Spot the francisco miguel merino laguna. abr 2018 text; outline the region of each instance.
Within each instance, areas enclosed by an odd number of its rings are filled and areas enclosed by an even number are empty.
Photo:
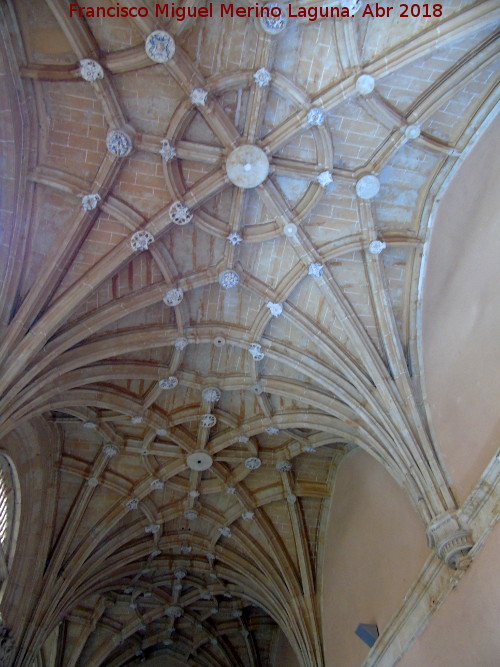
[[[356,11],[351,12],[347,7],[315,6],[300,7],[287,3],[280,7],[274,3],[270,5],[264,5],[257,2],[252,5],[239,6],[233,3],[214,3],[210,2],[205,6],[177,6],[173,3],[156,3],[154,11],[144,6],[123,6],[118,2],[111,6],[105,6],[87,7],[74,3],[69,4],[69,15],[90,18],[147,17],[151,14],[157,18],[162,16],[183,22],[187,18],[237,17],[244,18],[270,18],[278,19],[283,15],[290,18],[306,18],[310,21],[326,18],[350,18],[355,16]],[[395,10],[398,17],[403,18],[420,17],[424,18],[441,17],[443,13],[443,5],[438,3],[425,3],[401,4],[393,6],[388,6],[373,2],[367,4],[359,14],[363,17],[383,18],[390,17]]]
[[[69,4],[69,16],[93,18],[146,17],[150,16],[171,18],[183,21],[188,18],[237,17],[244,18],[279,18],[283,15],[292,18],[302,17],[314,22],[317,18],[348,18],[355,15],[345,7],[292,7],[291,3],[284,4],[282,7],[274,5],[270,6],[255,2],[252,6],[247,5],[241,6],[235,3],[209,3],[205,6],[178,6],[174,3],[156,3],[154,11],[144,6],[123,6],[118,2],[110,6],[85,7],[73,2]]]

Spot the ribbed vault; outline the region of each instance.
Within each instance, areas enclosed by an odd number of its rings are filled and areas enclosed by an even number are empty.
[[[5,88],[12,94],[0,132],[12,127],[17,151],[9,144],[8,172],[16,184],[3,217],[5,266],[0,304],[1,322],[0,433],[9,449],[29,437],[55,466],[46,512],[45,570],[37,574],[38,598],[16,611],[12,592],[5,603],[18,644],[14,665],[31,665],[57,626],[60,665],[121,665],[156,654],[177,665],[271,665],[273,645],[280,627],[306,666],[323,665],[317,586],[321,576],[322,533],[337,466],[350,448],[361,446],[385,466],[407,493],[426,526],[456,506],[429,432],[421,394],[417,329],[419,281],[434,201],[478,127],[489,118],[495,103],[498,2],[448,2],[441,17],[415,20],[361,18],[290,21],[283,33],[268,34],[259,21],[240,19],[168,21],[163,17],[143,18],[87,19],[70,16],[64,0],[7,3],[3,11]],[[225,161],[243,144],[259,148],[269,163],[269,174],[255,187],[238,187]],[[144,44],[154,30],[168,31],[175,49],[162,64],[149,58]],[[90,81],[82,79],[81,59],[99,62],[103,76]],[[250,158],[239,167],[252,175],[257,167]]]

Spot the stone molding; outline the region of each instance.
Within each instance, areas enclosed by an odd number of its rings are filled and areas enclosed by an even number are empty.
[[[131,136],[124,130],[110,130],[107,135],[106,140],[106,145],[109,152],[115,156],[121,158],[128,156],[131,152],[133,148],[133,144]]]
[[[275,8],[280,10],[280,14],[276,16],[272,15],[263,17],[260,18],[260,24],[265,33],[272,35],[276,35],[282,32],[286,28],[288,21],[286,13],[286,8],[281,3],[275,2],[265,4],[265,6],[271,10]]]
[[[472,533],[459,519],[456,512],[447,512],[435,518],[429,525],[427,529],[427,535],[429,546],[435,549],[437,556],[453,569],[466,569],[469,563],[467,555],[473,546]]]
[[[221,396],[221,390],[216,387],[211,386],[206,388],[202,392],[202,396],[203,400],[214,403],[220,400]]]
[[[268,85],[272,81],[272,77],[269,71],[264,67],[262,67],[254,73],[253,78],[256,84],[260,87],[264,87]]]
[[[227,239],[232,246],[236,246],[240,244],[243,240],[240,234],[236,232],[231,232],[227,237]]]
[[[176,158],[177,155],[175,147],[172,145],[168,139],[163,139],[161,142],[161,147],[159,152],[166,164],[167,163]]]
[[[170,376],[170,377],[163,379],[159,380],[159,385],[160,389],[166,390],[174,388],[178,385],[178,378],[174,376]]]
[[[217,418],[212,414],[209,413],[202,415],[200,419],[200,423],[201,427],[206,428],[212,428],[217,422]]]
[[[248,349],[248,351],[251,355],[255,361],[260,361],[264,358],[265,354],[262,352],[261,345],[257,343],[252,343]]]
[[[152,234],[145,230],[139,230],[132,235],[131,242],[130,241],[132,250],[136,251],[140,251],[147,250],[150,244],[154,242],[154,238]]]
[[[192,219],[192,214],[188,208],[179,201],[175,201],[169,208],[169,215],[172,222],[178,225],[184,225],[189,223]]]
[[[376,255],[381,253],[387,246],[388,245],[384,242],[379,240],[373,240],[369,245],[369,252],[372,254]]]
[[[222,288],[226,289],[230,289],[239,285],[240,283],[240,278],[237,272],[233,270],[226,270],[219,274],[218,282]]]
[[[175,42],[171,35],[168,32],[160,30],[155,30],[147,38],[145,42],[145,51],[148,57],[155,63],[166,63],[171,60],[175,52]]]
[[[453,570],[435,554],[431,554],[416,581],[405,597],[403,604],[380,635],[362,665],[364,667],[395,665],[425,628],[433,614],[456,587],[467,571],[465,568]],[[454,520],[460,527],[469,526],[474,538],[474,544],[467,555],[467,564],[473,567],[474,560],[484,545],[499,518],[498,513],[498,505],[500,501],[500,450],[490,462],[473,491],[460,509],[451,513],[453,521],[440,521],[440,536],[446,535],[444,528],[447,523],[450,527]]]
[[[86,58],[79,61],[80,69],[80,74],[85,81],[89,82],[93,82],[104,77],[103,67],[95,60]]]
[[[197,106],[205,106],[208,95],[208,91],[202,88],[195,88],[191,93],[190,97],[193,104]]]
[[[102,199],[98,193],[92,193],[82,196],[82,207],[85,211],[89,211],[93,210],[97,207],[99,202]]]

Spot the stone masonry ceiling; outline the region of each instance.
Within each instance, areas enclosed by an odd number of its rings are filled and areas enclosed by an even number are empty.
[[[0,436],[39,443],[49,497],[46,507],[39,594],[18,608],[16,666],[32,665],[56,626],[64,624],[63,666],[125,665],[156,654],[172,665],[235,666],[271,665],[280,628],[307,667],[323,666],[319,593],[325,527],[337,466],[353,447],[365,448],[402,486],[428,530],[430,544],[451,567],[459,567],[473,543],[466,527],[454,523],[456,504],[431,437],[422,398],[419,340],[416,334],[423,253],[436,196],[479,126],[488,120],[496,102],[498,1],[453,0],[429,17],[363,17],[364,2],[332,2],[327,6],[352,8],[351,18],[187,18],[183,21],[155,16],[153,1],[143,0],[148,17],[71,17],[66,0],[10,0],[2,5],[2,111],[0,125],[3,153],[0,312]],[[326,3],[304,0],[291,7],[320,8]],[[204,1],[179,1],[178,7],[205,7]],[[112,7],[117,3],[87,1],[85,7]]]

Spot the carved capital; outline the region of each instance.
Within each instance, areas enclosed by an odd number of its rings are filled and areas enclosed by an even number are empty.
[[[434,548],[438,557],[442,560],[452,569],[466,569],[470,563],[470,559],[467,555],[474,545],[471,530],[461,523],[456,512],[449,511],[434,518],[428,526],[427,531],[427,536],[430,547]]]

